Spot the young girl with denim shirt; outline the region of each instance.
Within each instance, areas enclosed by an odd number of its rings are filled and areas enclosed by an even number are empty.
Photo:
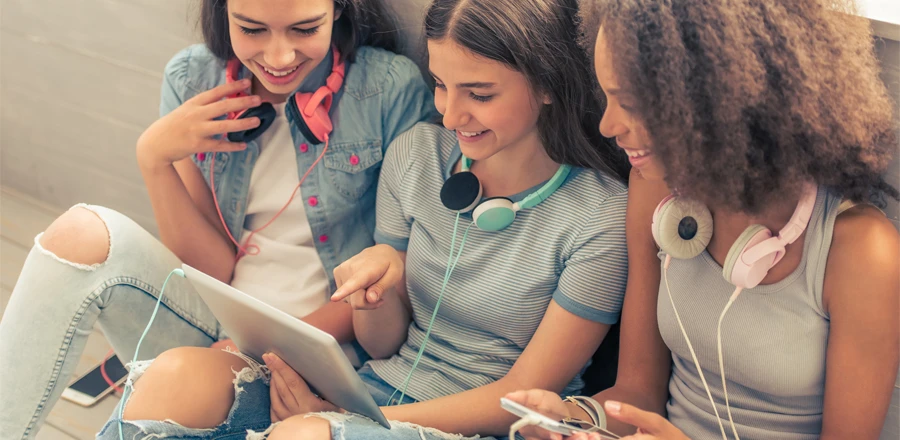
[[[177,54],[165,68],[160,108],[161,118],[144,132],[137,144],[138,163],[148,189],[159,230],[159,240],[121,214],[105,207],[78,205],[60,217],[35,242],[0,325],[0,387],[0,433],[17,438],[32,438],[71,378],[92,329],[98,325],[122,359],[129,362],[167,274],[184,262],[333,334],[341,343],[353,340],[349,306],[326,301],[335,286],[332,271],[337,265],[373,244],[375,192],[384,152],[394,139],[418,121],[433,118],[433,97],[418,68],[409,59],[391,52],[395,31],[377,0],[289,0],[274,2],[208,0],[201,2],[201,24],[206,44],[192,46]],[[216,320],[186,281],[174,278],[168,285],[159,315],[139,354],[145,360],[178,346],[208,346],[223,337]],[[274,106],[274,122],[256,140],[231,142],[221,135],[260,128],[259,117],[228,119],[225,115],[258,106],[264,101]]]

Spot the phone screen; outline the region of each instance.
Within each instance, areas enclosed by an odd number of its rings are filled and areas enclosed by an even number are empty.
[[[98,396],[110,387],[102,375],[100,366],[99,365],[86,375],[75,382],[69,387],[74,390],[93,397]],[[128,374],[127,370],[121,363],[116,356],[113,356],[106,361],[106,373],[113,382],[117,382]]]

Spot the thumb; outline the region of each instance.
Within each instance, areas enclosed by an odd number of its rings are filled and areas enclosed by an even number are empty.
[[[611,400],[605,402],[604,407],[606,414],[620,421],[634,426],[638,428],[644,433],[669,438],[662,435],[667,433],[668,427],[671,426],[663,417],[655,413],[642,410],[630,405]]]
[[[373,304],[379,301],[383,295],[386,289],[381,281],[379,281],[372,285],[367,289],[366,296],[366,301],[371,304]]]

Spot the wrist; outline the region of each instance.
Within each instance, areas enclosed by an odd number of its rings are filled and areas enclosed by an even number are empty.
[[[136,156],[139,167],[143,174],[158,174],[159,172],[167,170],[173,166],[174,162],[170,160],[159,157],[156,153],[158,149],[152,144],[139,139],[136,148]]]
[[[574,403],[570,401],[564,401],[564,405],[566,409],[566,419],[572,419],[579,420],[587,422],[591,422],[592,418],[584,409]]]

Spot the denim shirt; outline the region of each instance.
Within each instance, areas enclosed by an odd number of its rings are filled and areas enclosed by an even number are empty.
[[[376,191],[384,151],[396,137],[420,121],[434,118],[436,114],[432,93],[415,64],[407,58],[379,48],[360,47],[352,64],[348,64],[343,87],[335,97],[330,113],[334,127],[326,154],[305,180],[292,203],[303,203],[318,254],[329,278],[332,292],[335,288],[333,268],[373,244]],[[179,52],[166,66],[161,95],[160,115],[166,115],[193,96],[225,83],[225,64],[214,56],[204,45],[193,45]],[[251,173],[260,151],[257,140],[249,142],[245,151],[215,154],[214,177],[216,195],[225,223],[234,237],[241,237],[246,214]],[[296,154],[298,176],[302,177],[320,154],[325,144],[315,144],[305,138],[298,126],[299,112],[289,105],[285,113],[289,121]],[[323,85],[331,71],[332,59],[330,54],[302,82],[297,91],[313,92]],[[212,153],[194,155],[194,160],[209,185]],[[241,78],[250,77],[247,69],[242,67]]]

